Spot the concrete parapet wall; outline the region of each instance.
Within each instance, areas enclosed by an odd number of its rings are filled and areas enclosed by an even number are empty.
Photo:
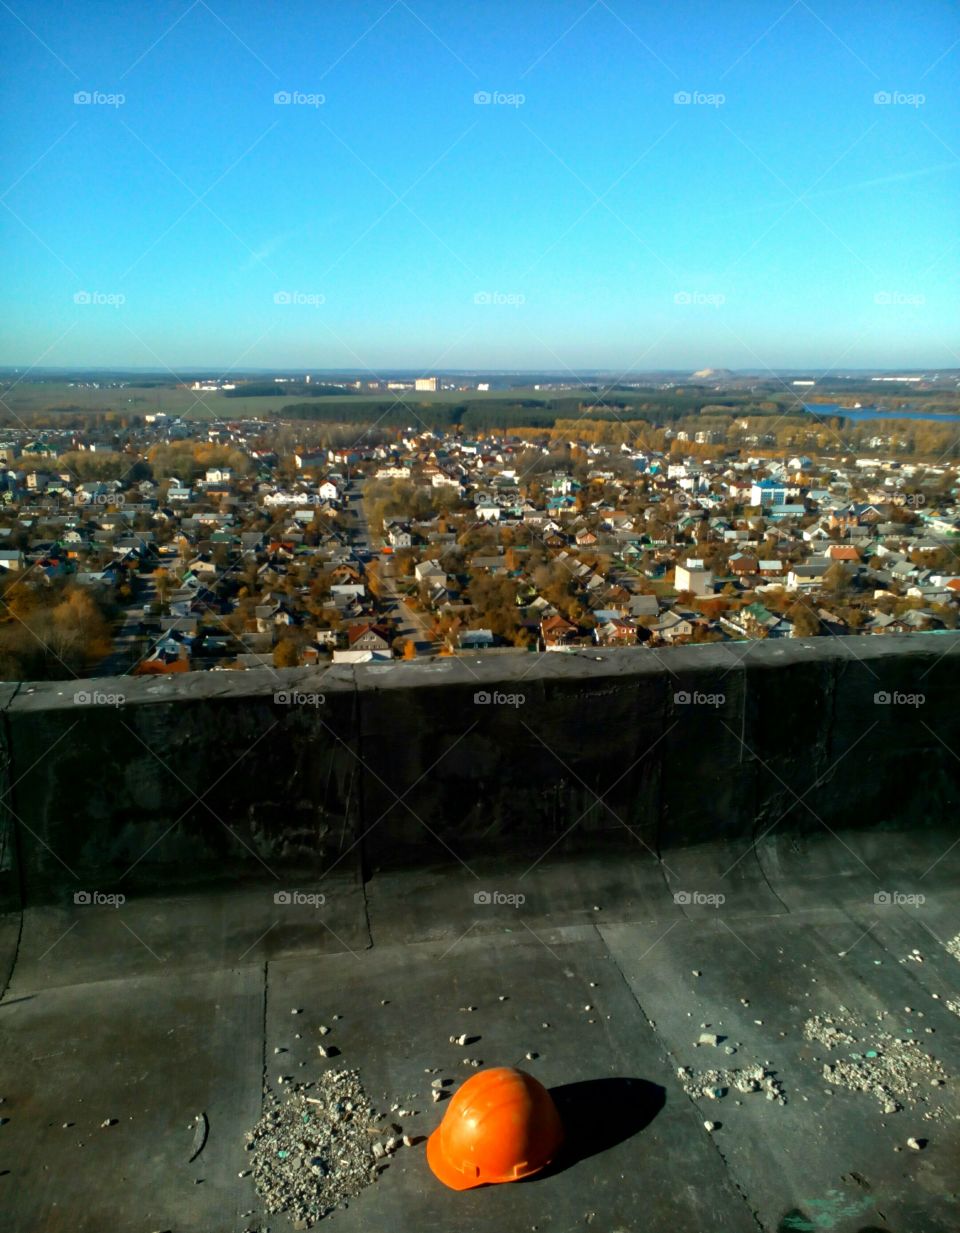
[[[250,878],[288,870],[305,883],[336,867],[452,862],[480,852],[575,851],[625,842],[654,853],[710,842],[751,843],[776,826],[778,839],[817,830],[949,830],[960,818],[960,633],[879,638],[834,638],[509,657],[454,659],[300,669],[0,686],[4,788],[0,872],[7,906],[48,901],[76,887],[166,891],[198,880]]]

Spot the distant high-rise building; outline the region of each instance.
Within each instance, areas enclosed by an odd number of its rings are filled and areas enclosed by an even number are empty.
[[[424,377],[415,379],[415,390],[425,392],[436,392],[439,388],[439,378],[435,377]]]

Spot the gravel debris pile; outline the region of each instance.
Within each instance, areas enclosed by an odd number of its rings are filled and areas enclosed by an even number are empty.
[[[815,1015],[805,1021],[803,1028],[803,1035],[806,1040],[818,1043],[833,1049],[841,1044],[851,1044],[856,1042],[856,1032],[862,1028],[862,1023],[842,1006],[835,1015]]]
[[[834,1016],[815,1016],[804,1023],[803,1034],[806,1039],[823,1045],[830,1050],[847,1049],[844,1056],[835,1056],[822,1062],[822,1074],[831,1089],[840,1088],[869,1093],[879,1102],[884,1113],[892,1114],[906,1108],[929,1103],[929,1097],[944,1085],[948,1077],[941,1063],[922,1048],[919,1041],[911,1038],[912,1030],[899,1036],[879,1027],[888,1014],[878,1011],[876,1027],[867,1027],[842,1007]],[[928,1120],[941,1120],[947,1116],[941,1105],[926,1109],[921,1116]],[[852,1045],[861,1047],[854,1050],[848,1048]]]
[[[297,1090],[288,1090],[284,1101],[269,1093],[263,1115],[247,1137],[255,1186],[270,1213],[284,1212],[301,1227],[307,1227],[358,1194],[377,1178],[379,1163],[399,1145],[400,1140],[382,1136],[393,1130],[389,1123],[379,1126],[385,1115],[377,1113],[363,1090],[358,1072],[351,1070],[327,1070],[316,1083]]]
[[[739,1093],[747,1094],[763,1092],[767,1099],[782,1105],[786,1104],[786,1097],[782,1084],[774,1072],[759,1064],[755,1064],[741,1068],[695,1071],[690,1067],[680,1067],[677,1072],[686,1094],[695,1098],[722,1099],[731,1089]]]

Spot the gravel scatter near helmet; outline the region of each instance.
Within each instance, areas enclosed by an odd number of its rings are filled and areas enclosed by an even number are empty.
[[[695,1098],[723,1099],[731,1090],[742,1094],[763,1093],[766,1099],[784,1105],[787,1101],[783,1086],[775,1072],[760,1064],[740,1068],[724,1069],[720,1068],[698,1071],[690,1067],[678,1067],[678,1075],[686,1094]]]
[[[356,1196],[376,1179],[380,1167],[401,1142],[392,1125],[371,1105],[356,1070],[328,1070],[314,1083],[289,1091],[282,1101],[270,1092],[262,1117],[247,1137],[254,1183],[269,1212],[286,1214],[300,1227],[308,1227]]]
[[[832,1087],[868,1093],[879,1102],[884,1113],[895,1113],[906,1107],[926,1106],[921,1115],[928,1120],[942,1121],[947,1116],[942,1104],[932,1103],[931,1098],[941,1096],[949,1076],[940,1062],[921,1047],[920,1040],[912,1039],[915,1029],[892,1032],[882,1026],[890,1017],[887,1012],[877,1012],[874,1027],[865,1024],[841,1006],[834,1015],[813,1016],[804,1023],[803,1032],[804,1039],[824,1045],[834,1055],[825,1059],[820,1057],[822,1078]]]

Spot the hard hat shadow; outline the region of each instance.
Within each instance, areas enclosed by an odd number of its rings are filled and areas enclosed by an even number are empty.
[[[662,1086],[643,1079],[626,1077],[613,1077],[580,1081],[553,1087],[548,1090],[558,1109],[565,1131],[564,1145],[555,1161],[540,1173],[526,1180],[530,1183],[558,1174],[582,1160],[601,1153],[634,1136],[647,1127],[666,1104],[666,1091]]]

